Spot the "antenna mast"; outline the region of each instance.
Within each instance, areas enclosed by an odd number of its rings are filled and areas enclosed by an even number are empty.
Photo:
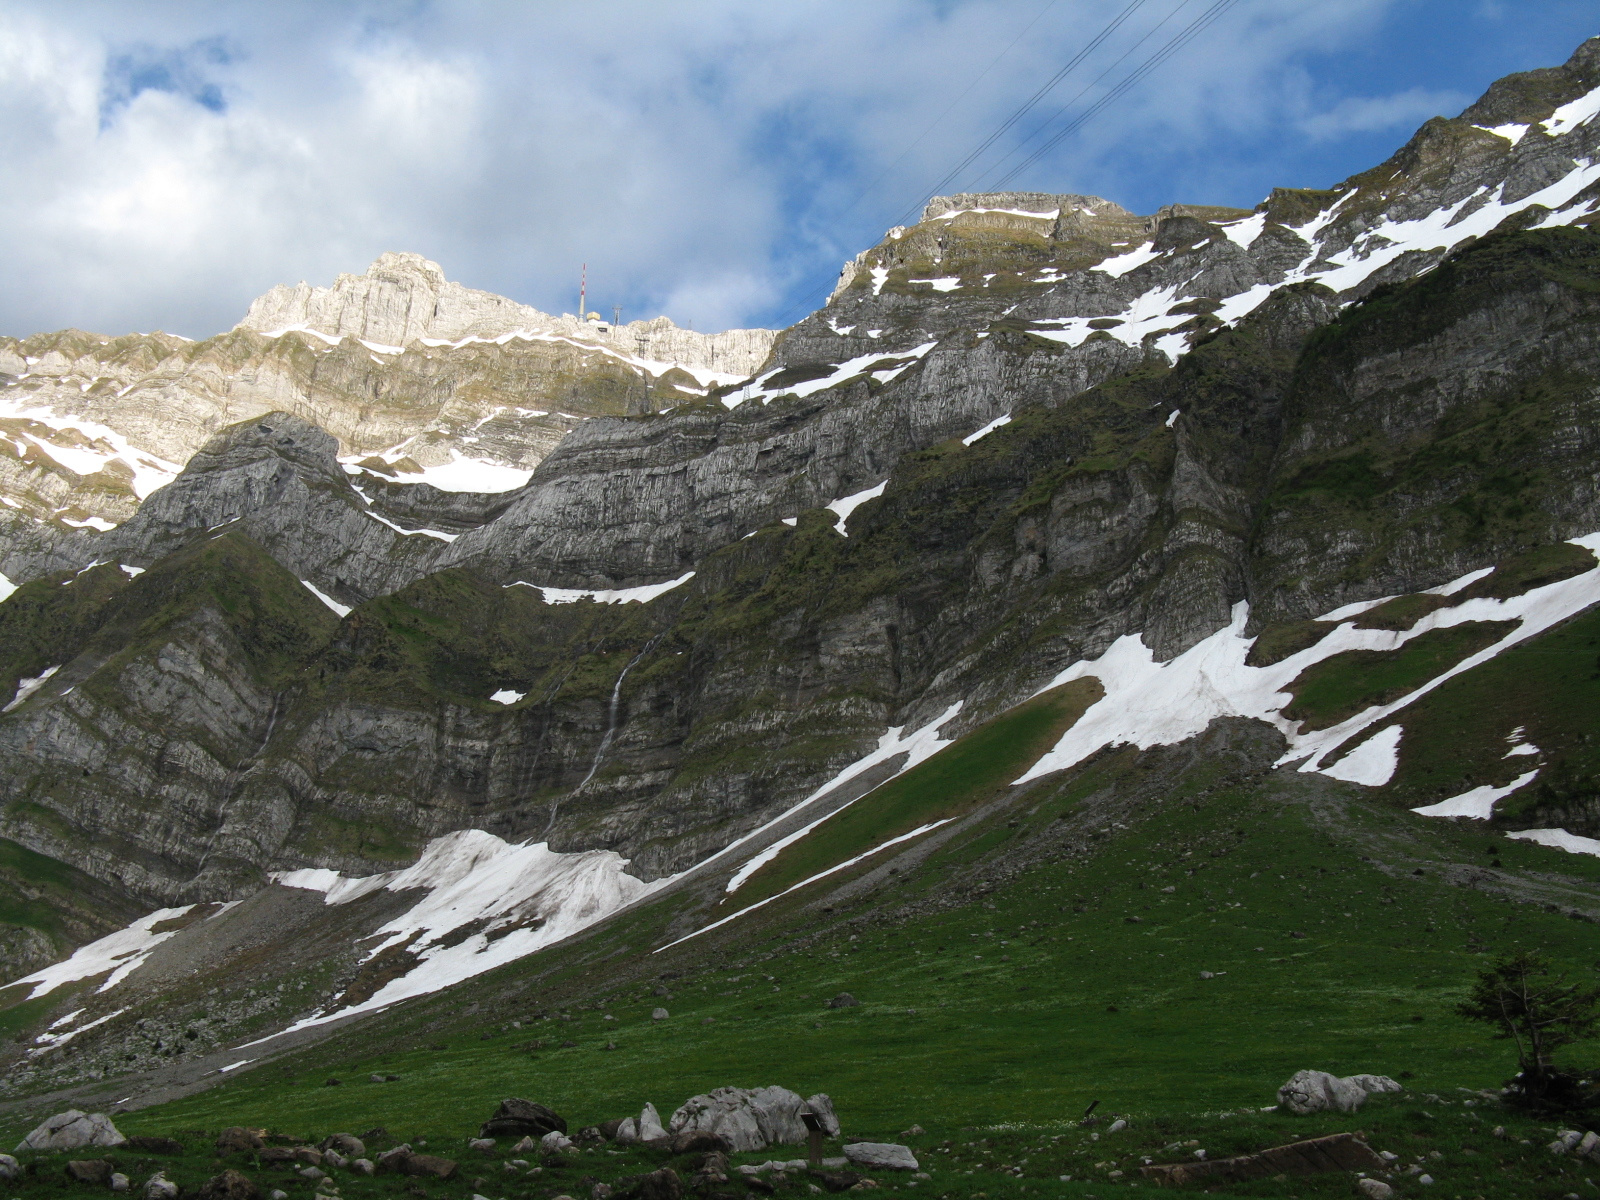
[[[580,299],[578,317],[580,322],[586,320],[586,262],[582,264],[582,270],[580,286]]]

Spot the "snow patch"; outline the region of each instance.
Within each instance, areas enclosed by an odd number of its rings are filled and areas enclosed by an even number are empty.
[[[330,1009],[291,1025],[286,1032],[388,1007],[402,1000],[440,990],[527,955],[570,936],[666,885],[668,878],[647,883],[625,873],[628,860],[604,850],[567,854],[551,851],[545,843],[511,844],[482,830],[468,830],[433,839],[416,864],[399,872],[349,879],[331,871],[295,871],[271,876],[279,885],[323,892],[327,905],[341,905],[377,891],[421,893],[411,908],[376,930],[366,961],[402,944],[418,961],[407,973],[389,981],[368,999],[348,1007]],[[451,935],[469,925],[477,931],[450,946]]]
[[[1119,278],[1127,273],[1160,257],[1161,251],[1156,250],[1152,240],[1120,255],[1109,258],[1090,269],[1101,272],[1115,278]]]
[[[1331,777],[1372,787],[1384,786],[1391,780],[1398,764],[1398,749],[1403,733],[1403,726],[1393,724],[1369,738],[1330,766],[1323,768],[1323,773]]]
[[[1561,136],[1584,124],[1600,113],[1600,88],[1596,88],[1588,93],[1556,109],[1554,113],[1541,124],[1546,132],[1555,137]]]
[[[1249,217],[1219,226],[1227,237],[1237,245],[1247,249],[1263,231],[1266,220],[1266,213],[1257,213]]]
[[[1008,413],[994,419],[978,430],[962,439],[963,445],[970,446],[1012,421],[1011,415]]]
[[[1431,805],[1412,809],[1415,814],[1438,817],[1463,817],[1486,820],[1492,816],[1495,803],[1533,780],[1538,773],[1537,769],[1520,776],[1509,784],[1499,787],[1484,785]]]
[[[837,516],[836,529],[844,536],[848,537],[847,524],[848,518],[855,509],[867,501],[882,496],[887,480],[867,489],[836,500],[825,506],[827,510],[834,512]]]
[[[1478,128],[1507,140],[1515,147],[1531,127],[1527,125],[1507,124],[1502,126],[1492,127],[1476,126]]]
[[[1181,414],[1181,410],[1175,409],[1169,414],[1165,422],[1165,426],[1170,429],[1174,426],[1178,418]]]
[[[455,541],[459,535],[428,529],[407,529],[369,509],[363,510],[368,517],[380,523],[405,536],[425,536],[449,543]]]
[[[131,580],[146,572],[146,568],[128,565],[129,564],[118,564],[118,569],[128,575]]]
[[[17,591],[17,586],[6,576],[0,572],[0,603],[2,603]]]
[[[1142,749],[1179,742],[1202,732],[1214,717],[1241,716],[1266,720],[1284,733],[1288,746],[1278,765],[1301,760],[1300,771],[1327,771],[1323,760],[1361,734],[1448,680],[1485,662],[1600,601],[1600,567],[1505,600],[1479,598],[1427,614],[1406,631],[1364,630],[1344,620],[1313,646],[1265,667],[1251,667],[1245,661],[1254,640],[1244,636],[1249,606],[1242,601],[1234,607],[1230,624],[1166,663],[1158,662],[1138,634],[1123,635],[1096,660],[1079,660],[1038,689],[1039,693],[1078,678],[1097,677],[1106,692],[1017,783],[1074,766],[1106,745],[1131,744]],[[1392,650],[1423,633],[1468,622],[1515,622],[1514,627],[1494,644],[1468,657],[1391,703],[1371,707],[1327,729],[1306,730],[1280,711],[1291,701],[1287,686],[1309,666],[1346,650]],[[1589,550],[1600,549],[1600,533],[1569,540]],[[1364,608],[1382,601],[1361,602]]]
[[[1547,829],[1520,830],[1506,834],[1508,838],[1527,841],[1573,853],[1600,855],[1600,840],[1574,835],[1562,829]]]
[[[445,492],[500,493],[523,487],[531,477],[533,470],[513,467],[483,459],[470,458],[452,450],[451,462],[415,470],[397,468],[394,481],[406,484],[425,483]],[[364,458],[375,457],[391,465],[406,457],[403,444],[375,455],[345,456],[339,459],[349,474],[363,472],[359,464]],[[529,415],[549,415],[541,412]]]
[[[505,705],[510,705],[518,702],[525,698],[527,692],[519,692],[509,689],[500,689],[491,694],[490,700]]]
[[[881,736],[877,748],[845,769],[781,815],[725,848],[720,854],[726,854],[807,806],[821,796],[868,769],[901,754],[908,756],[891,778],[897,777],[924,761],[953,741],[940,735],[941,728],[956,716],[963,702],[957,702],[932,721],[909,736],[902,738],[904,727],[893,727]],[[735,873],[725,888],[726,893],[732,894],[753,874],[789,846],[804,837],[833,815],[855,803],[851,801],[770,845],[749,860]]]
[[[97,994],[108,991],[144,962],[155,947],[174,935],[174,929],[155,934],[153,927],[188,914],[194,906],[189,905],[177,908],[162,908],[141,918],[125,928],[81,947],[68,958],[16,981],[17,984],[34,984],[28,999],[37,999],[66,984],[77,982],[110,972],[109,978],[97,989]]]
[[[521,586],[537,588],[547,604],[567,604],[586,599],[605,604],[640,602],[648,602],[694,578],[695,572],[691,570],[674,580],[622,589],[598,590],[570,589],[539,585],[518,581],[503,586],[510,587]]]
[[[949,292],[956,290],[962,286],[959,277],[939,277],[927,279],[909,279],[908,283],[930,285],[935,292]]]
[[[341,604],[309,581],[301,578],[302,585],[341,619],[350,613],[352,607]]]
[[[0,709],[0,713],[6,713],[15,710],[37,691],[40,687],[60,670],[60,664],[46,668],[39,676],[20,679],[15,693],[12,699]]]

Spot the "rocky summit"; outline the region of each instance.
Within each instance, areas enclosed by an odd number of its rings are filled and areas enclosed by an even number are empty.
[[[845,265],[826,305],[787,330],[714,333],[550,315],[455,283],[419,255],[386,253],[363,275],[270,290],[232,331],[204,341],[66,331],[0,341],[0,1008],[5,1119],[26,1133],[52,1114],[107,1110],[148,1141],[193,1128],[432,1129],[492,1158],[499,1133],[538,1136],[495,1172],[559,1172],[613,1138],[634,1173],[584,1187],[633,1196],[827,1186],[903,1186],[1264,1179],[1360,1169],[1363,1195],[1400,1194],[1423,1174],[1477,1195],[1503,1177],[1563,1188],[1584,1141],[1524,1162],[1511,1051],[1465,1023],[1462,998],[1495,955],[1589,970],[1600,896],[1600,38],[1560,66],[1505,78],[1459,116],[1433,118],[1387,160],[1327,190],[1277,189],[1252,211],[1178,202],[1142,216],[1100,197],[1022,192],[944,196]],[[435,1158],[376,1129],[377,1170]],[[815,1134],[829,1158],[734,1161]],[[698,1089],[694,1121],[654,1108]]]

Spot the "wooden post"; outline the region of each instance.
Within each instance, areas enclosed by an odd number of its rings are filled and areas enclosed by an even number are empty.
[[[808,1162],[811,1169],[820,1169],[822,1162],[822,1153],[825,1134],[820,1117],[809,1111],[803,1111],[800,1116],[808,1132]]]

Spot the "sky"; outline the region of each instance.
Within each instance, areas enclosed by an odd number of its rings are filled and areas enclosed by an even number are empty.
[[[326,285],[390,250],[416,251],[440,263],[450,278],[556,313],[576,311],[579,270],[587,263],[591,309],[633,320],[662,314],[699,330],[791,323],[822,302],[844,262],[914,216],[929,194],[994,189],[1097,194],[1143,213],[1173,201],[1254,207],[1274,186],[1325,187],[1383,160],[1431,115],[1455,115],[1502,74],[1561,63],[1600,23],[1593,0],[785,0],[590,0],[187,3],[0,0],[0,335],[76,327],[111,334],[159,329],[199,338],[230,329],[254,297],[278,282]],[[1203,22],[1140,77],[1134,72],[1198,18]],[[1006,121],[1066,67],[1068,71],[1020,120]]]

